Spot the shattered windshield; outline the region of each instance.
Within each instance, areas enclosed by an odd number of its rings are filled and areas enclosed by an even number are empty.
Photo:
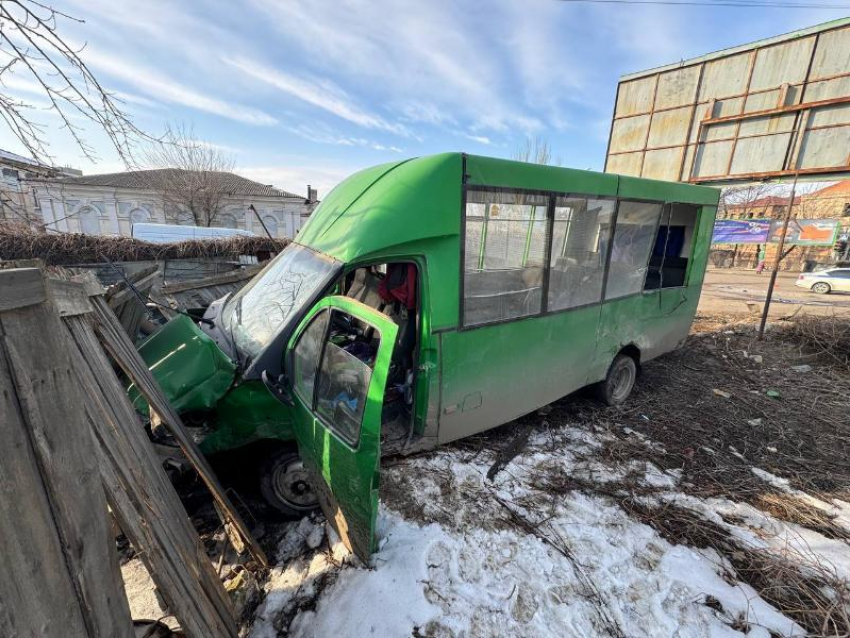
[[[330,277],[335,263],[332,259],[300,245],[292,243],[253,280],[226,304],[222,316],[223,328],[230,333],[238,349],[253,358],[261,351],[296,312]]]

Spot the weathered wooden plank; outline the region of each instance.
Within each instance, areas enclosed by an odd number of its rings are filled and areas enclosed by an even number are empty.
[[[41,271],[35,268],[24,268],[20,269],[0,270],[0,312],[42,303],[46,297],[44,281]]]
[[[124,389],[116,377],[87,316],[76,316],[66,319],[65,324],[77,351],[77,373],[84,387],[92,425],[98,444],[95,448],[100,461],[101,473],[112,510],[121,527],[145,564],[160,593],[188,637],[199,638],[210,636],[235,637],[237,631],[230,602],[179,499],[161,465],[159,458],[140,423]]]
[[[162,292],[168,294],[212,286],[238,282],[250,279],[262,270],[263,266],[253,266],[234,271],[229,273],[220,274],[200,279],[190,280],[166,285],[162,287]]]
[[[90,302],[84,286],[80,283],[51,278],[47,280],[50,296],[61,317],[71,316],[93,312],[93,307]]]
[[[24,563],[34,572],[26,576],[32,599],[39,604],[11,608],[13,620],[20,628],[14,635],[106,637],[132,637],[133,631],[114,544],[107,518],[106,502],[95,457],[91,454],[94,444],[79,383],[75,375],[65,333],[57,312],[48,302],[0,312],[0,337],[5,365],[4,382],[12,386],[2,395],[6,413],[0,424],[4,431],[16,423],[15,417],[7,420],[6,415],[16,411],[28,437],[15,449],[2,445],[3,453],[13,454],[10,464],[26,458],[34,460],[59,546],[61,560],[56,560],[56,551],[47,553],[42,562]],[[17,508],[28,507],[33,495],[20,491],[27,486],[3,480],[4,508],[17,499],[25,501]],[[56,600],[53,582],[67,578],[73,588],[71,601]],[[0,599],[7,600],[7,589],[22,587],[21,582],[4,573],[0,583],[3,593]],[[15,562],[17,556],[9,555],[4,532],[3,560]],[[14,526],[21,516],[11,515],[3,519]],[[83,630],[73,629],[77,614],[82,620]],[[22,609],[37,614],[28,619],[19,614]],[[10,600],[22,597],[19,591],[11,591],[8,595]],[[75,614],[68,611],[69,603],[80,610]],[[48,604],[56,604],[56,611],[47,608]],[[41,499],[36,489],[35,500]]]
[[[178,442],[186,457],[202,479],[228,520],[237,529],[250,553],[257,562],[264,567],[268,567],[268,560],[236,510],[208,463],[186,430],[181,420],[167,399],[134,346],[129,340],[121,325],[102,297],[93,297],[92,302],[95,308],[95,329],[103,346],[143,395],[147,402],[158,415]]]

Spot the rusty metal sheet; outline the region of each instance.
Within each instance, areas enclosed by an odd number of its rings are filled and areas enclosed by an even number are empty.
[[[845,73],[850,69],[850,30],[844,29],[820,34],[815,52],[810,75],[810,79],[821,79]]]
[[[697,92],[697,84],[700,73],[700,67],[692,66],[662,73],[659,77],[655,101],[655,109],[666,109],[691,104],[695,101]]]
[[[732,141],[707,143],[699,146],[695,158],[693,175],[699,177],[707,177],[726,174],[733,145]]]
[[[638,80],[621,84],[619,88],[615,116],[621,117],[645,113],[651,111],[657,79],[654,77]]]
[[[650,122],[650,115],[643,115],[616,120],[613,127],[611,153],[639,150],[643,149],[647,134],[647,130]]]
[[[801,147],[798,163],[800,168],[807,169],[825,167],[841,167],[846,166],[850,149],[850,126],[846,126],[829,129],[821,129],[806,132]]]
[[[652,117],[647,145],[651,148],[684,144],[686,142],[694,106],[685,107],[656,113]]]
[[[846,76],[822,81],[809,83],[806,87],[804,97],[806,101],[817,101],[838,98],[844,96],[850,95],[850,76]]]
[[[733,158],[729,174],[742,174],[763,171],[782,171],[784,159],[791,139],[791,133],[783,133],[781,134],[739,139],[735,147]]]
[[[804,81],[815,42],[814,36],[771,46],[758,50],[749,90],[755,91],[777,87],[785,83],[792,84]]]
[[[627,175],[636,175],[640,174],[644,152],[633,152],[609,156],[608,162],[607,171],[611,173]]]
[[[720,99],[743,94],[746,89],[750,63],[754,54],[750,52],[744,53],[708,62],[705,66],[698,99],[702,101],[714,98]]]
[[[677,181],[684,148],[680,146],[666,149],[647,151],[644,158],[643,177],[662,180],[673,181]]]

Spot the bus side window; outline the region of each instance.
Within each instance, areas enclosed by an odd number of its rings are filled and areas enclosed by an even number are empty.
[[[695,229],[700,208],[698,206],[681,204],[672,204],[665,207],[654,245],[645,286],[647,290],[662,288],[679,287],[686,285],[685,278]]]
[[[543,297],[542,293],[548,235],[547,211],[549,196],[525,193],[477,191],[472,190],[467,192],[465,217],[464,272],[463,284],[464,292],[463,324],[469,326],[539,314],[542,310]]]
[[[622,200],[619,205],[615,226],[605,296],[606,301],[641,292],[645,281],[651,252],[655,242],[656,229],[659,223],[663,205],[659,203]]]
[[[555,203],[552,236],[548,306],[548,310],[561,310],[601,301],[605,263],[615,205],[614,200],[604,200],[558,197]]]

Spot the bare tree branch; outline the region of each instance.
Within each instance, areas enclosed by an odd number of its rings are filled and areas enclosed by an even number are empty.
[[[191,214],[197,226],[210,226],[218,220],[228,194],[225,173],[231,173],[236,165],[232,156],[221,149],[197,138],[191,129],[181,126],[169,127],[163,139],[149,146],[144,155],[144,164],[151,169],[162,169],[154,173],[142,173],[149,176],[149,188],[160,193],[164,200],[166,216],[175,222],[180,222],[179,215],[187,213]]]
[[[46,165],[53,163],[45,128],[34,120],[35,113],[39,111],[51,113],[61,121],[60,127],[68,132],[84,155],[92,161],[97,159],[94,149],[85,139],[86,131],[75,119],[90,122],[105,132],[117,154],[128,167],[133,165],[135,144],[141,139],[150,140],[149,136],[135,126],[122,109],[122,102],[104,88],[80,56],[84,48],[74,49],[59,32],[59,19],[82,23],[83,21],[35,0],[0,0],[0,119],[36,161]],[[47,100],[47,108],[43,109],[8,94],[8,83],[11,78],[33,81]]]
[[[553,157],[550,145],[545,139],[538,136],[533,138],[526,138],[524,142],[516,148],[512,154],[511,159],[522,162],[546,165],[560,165],[560,160]]]

